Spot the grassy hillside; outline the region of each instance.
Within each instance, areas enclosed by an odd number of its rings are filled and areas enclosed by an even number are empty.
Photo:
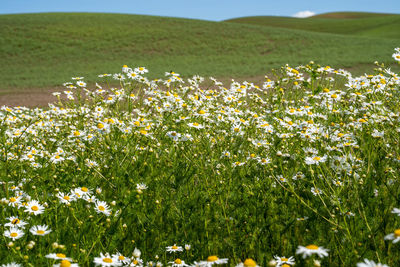
[[[367,13],[350,13],[344,12],[342,13],[331,13],[323,14],[308,18],[275,17],[270,16],[248,17],[239,18],[228,20],[228,22],[276,27],[311,31],[316,32],[320,32],[351,35],[374,37],[375,38],[387,38],[400,39],[400,15]]]
[[[0,78],[1,82],[0,89],[7,90],[18,88],[46,88],[59,85],[73,76],[84,76],[90,81],[95,81],[98,74],[119,72],[123,64],[134,66],[145,66],[150,69],[152,77],[159,77],[166,71],[173,70],[186,76],[197,74],[221,77],[247,77],[263,75],[271,69],[289,63],[293,65],[304,64],[311,60],[327,65],[338,67],[355,67],[361,72],[371,68],[371,63],[377,60],[390,63],[393,49],[399,45],[398,40],[355,36],[334,35],[327,33],[310,32],[266,26],[147,16],[113,14],[79,13],[48,13],[44,14],[0,15]],[[399,17],[386,17],[394,21]]]
[[[360,12],[331,12],[327,13],[319,14],[312,16],[312,18],[323,18],[342,19],[352,19],[367,18],[376,17],[387,16],[391,16],[395,14],[381,13],[380,13]]]

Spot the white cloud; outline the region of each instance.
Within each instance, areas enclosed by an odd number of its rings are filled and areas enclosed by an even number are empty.
[[[313,16],[317,13],[311,11],[305,10],[307,11],[302,11],[298,12],[291,16],[294,16],[292,17],[302,18],[306,18],[312,16]]]

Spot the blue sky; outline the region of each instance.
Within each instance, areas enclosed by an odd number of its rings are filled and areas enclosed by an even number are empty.
[[[209,20],[222,20],[236,17],[258,15],[291,16],[302,11],[309,11],[316,14],[337,11],[358,11],[388,13],[400,13],[400,0],[332,0],[330,1],[320,0],[211,0],[111,0],[15,0],[0,0],[0,14],[21,13],[48,12],[97,12],[120,13],[152,15],[191,18]]]

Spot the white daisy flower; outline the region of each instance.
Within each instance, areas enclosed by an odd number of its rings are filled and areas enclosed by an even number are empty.
[[[388,265],[379,263],[374,263],[376,262],[366,259],[364,259],[364,262],[357,263],[357,267],[389,267]]]
[[[110,216],[111,215],[111,211],[107,203],[103,201],[96,201],[95,208],[97,213],[101,213],[107,216]]]
[[[316,254],[321,258],[328,256],[328,252],[329,250],[322,247],[319,247],[315,245],[312,244],[305,247],[303,246],[298,246],[297,251],[296,249],[296,254],[302,254],[304,260],[307,257],[313,255],[311,254]]]
[[[61,261],[61,262],[57,264],[54,264],[53,267],[79,267],[79,265],[75,263],[71,263],[71,261],[69,260],[64,260],[66,259],[62,260]]]
[[[27,223],[21,220],[17,217],[12,216],[7,218],[9,221],[8,223],[4,224],[4,226],[8,227],[12,227],[23,228],[29,223]]]
[[[179,140],[181,136],[181,134],[174,131],[168,131],[166,135],[172,139],[174,141],[179,141]]]
[[[400,216],[400,209],[398,208],[392,208],[394,209],[390,212],[399,216]]]
[[[72,259],[67,257],[65,254],[61,253],[51,253],[44,256],[47,258],[57,260],[63,260],[72,261]]]
[[[238,267],[259,267],[253,259],[247,258],[249,259],[246,259],[243,263],[239,263],[239,264],[235,266]]]
[[[147,189],[148,188],[146,184],[142,183],[136,185],[136,190],[142,190],[140,191]]]
[[[172,262],[169,262],[167,263],[172,264],[171,267],[179,267],[190,266],[187,264],[182,260],[178,258],[176,259]]]
[[[127,257],[126,257],[119,252],[116,252],[118,253],[112,255],[112,257],[114,257],[118,259],[119,261],[125,265],[130,263],[131,261],[131,259]]]
[[[10,228],[4,232],[4,236],[10,238],[14,241],[17,239],[21,238],[24,234],[24,232],[18,228],[16,227],[12,227]]]
[[[76,84],[81,87],[86,87],[86,83],[82,81],[77,81]]]
[[[134,72],[140,74],[144,74],[148,72],[148,70],[144,67],[138,67],[134,69]]]
[[[306,157],[305,162],[308,165],[312,165],[314,164],[319,165],[321,163],[325,162],[327,160],[327,156],[326,155],[322,157],[316,156],[316,155],[312,157]]]
[[[393,240],[393,243],[396,243],[400,241],[400,229],[396,229],[393,233],[389,234],[384,237],[384,240]]]
[[[321,189],[312,187],[311,190],[312,194],[315,196],[322,194],[323,191]]]
[[[118,257],[112,256],[110,256],[107,252],[105,255],[102,253],[100,253],[100,257],[95,257],[93,262],[95,265],[96,266],[122,266],[122,264],[118,259]]]
[[[284,257],[286,256],[280,257],[276,255],[275,254],[274,259],[275,259],[277,263],[277,267],[281,266],[285,264],[289,265],[293,265],[295,264],[295,260],[293,256],[292,256],[288,258]]]
[[[43,236],[48,234],[52,231],[51,230],[47,228],[49,227],[46,225],[36,225],[38,226],[34,226],[30,228],[30,232],[34,235],[36,235]]]
[[[8,201],[8,206],[16,207],[19,208],[21,204],[22,200],[22,197],[16,196],[9,198]]]
[[[192,123],[188,123],[188,126],[191,127],[195,128],[200,129],[204,128],[204,126],[196,122]]]
[[[133,259],[132,259],[129,265],[131,267],[143,267],[143,260],[139,258],[135,258]]]
[[[30,214],[38,215],[43,213],[45,209],[43,205],[41,205],[38,201],[34,200],[28,202],[25,208],[25,212],[28,212]]]
[[[6,264],[2,264],[0,267],[21,267],[23,266],[14,262],[13,262]]]
[[[210,256],[209,256],[206,261],[201,261],[197,264],[203,267],[210,267],[214,265],[226,264],[228,263],[228,259],[226,258],[221,259],[214,255]]]
[[[60,192],[57,194],[57,198],[59,199],[62,204],[70,204],[70,202],[76,200],[76,198],[75,194],[69,193],[71,194],[67,194]]]
[[[174,252],[179,252],[183,251],[183,248],[181,246],[177,246],[175,243],[173,246],[170,246],[166,247],[166,251],[172,253],[172,252],[176,253]]]

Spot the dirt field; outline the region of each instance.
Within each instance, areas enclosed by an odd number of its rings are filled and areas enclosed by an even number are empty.
[[[4,93],[0,95],[0,106],[4,106],[3,105],[11,107],[18,106],[23,106],[32,108],[33,107],[47,107],[49,103],[54,102],[57,98],[51,94],[56,90],[49,90],[42,89],[38,90],[30,90],[29,92],[25,91],[11,92]]]

